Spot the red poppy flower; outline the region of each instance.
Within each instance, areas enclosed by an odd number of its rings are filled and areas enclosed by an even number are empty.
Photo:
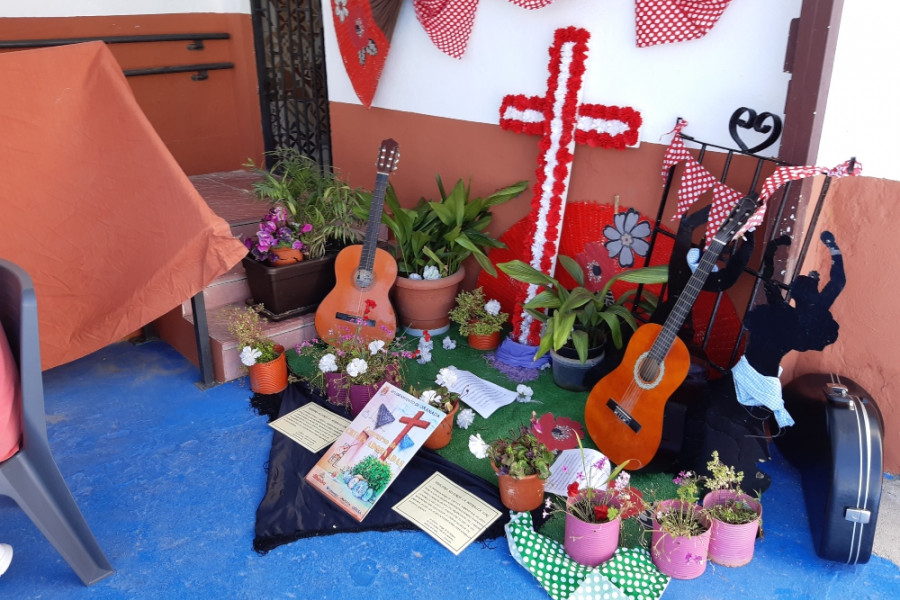
[[[577,496],[579,492],[579,482],[571,482],[567,487],[567,496],[572,497]]]
[[[538,419],[539,432],[537,427],[533,428],[538,440],[544,443],[550,451],[572,449],[577,447],[578,439],[584,439],[584,432],[581,424],[566,417],[555,418],[552,413],[546,413]]]

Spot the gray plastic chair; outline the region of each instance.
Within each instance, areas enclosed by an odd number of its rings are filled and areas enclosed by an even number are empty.
[[[13,355],[19,366],[20,378],[19,394],[23,410],[23,439],[21,448],[15,455],[0,464],[0,494],[13,498],[72,568],[85,585],[91,585],[115,573],[97,542],[76,503],[52,455],[47,438],[39,342],[37,306],[32,280],[25,270],[10,262],[0,259],[0,323],[8,339]]]

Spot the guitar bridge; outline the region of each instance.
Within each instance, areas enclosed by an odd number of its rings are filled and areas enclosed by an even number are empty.
[[[371,319],[364,319],[361,317],[356,316],[341,312],[335,312],[335,318],[339,320],[345,321],[354,324],[359,324],[371,327],[376,327],[376,321]]]
[[[614,400],[610,397],[607,402],[607,406],[615,415],[620,420],[636,433],[638,433],[642,427],[640,423],[636,421],[633,417]]]

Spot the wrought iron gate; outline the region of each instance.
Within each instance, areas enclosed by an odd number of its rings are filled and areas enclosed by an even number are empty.
[[[264,142],[267,152],[279,147],[294,147],[323,166],[331,166],[332,156],[321,0],[251,0]]]

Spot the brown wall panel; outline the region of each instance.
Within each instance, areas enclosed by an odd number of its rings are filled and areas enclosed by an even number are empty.
[[[124,69],[134,69],[202,63],[234,62],[234,69],[211,71],[206,81],[193,81],[190,73],[129,77],[129,82],[137,100],[152,124],[183,169],[188,175],[238,169],[250,158],[259,161],[263,148],[251,19],[249,14],[196,14],[146,15],[63,18],[0,18],[0,40],[20,40],[184,33],[230,33],[230,40],[207,40],[203,51],[187,51],[188,42],[170,42],[111,44],[110,49]]]

